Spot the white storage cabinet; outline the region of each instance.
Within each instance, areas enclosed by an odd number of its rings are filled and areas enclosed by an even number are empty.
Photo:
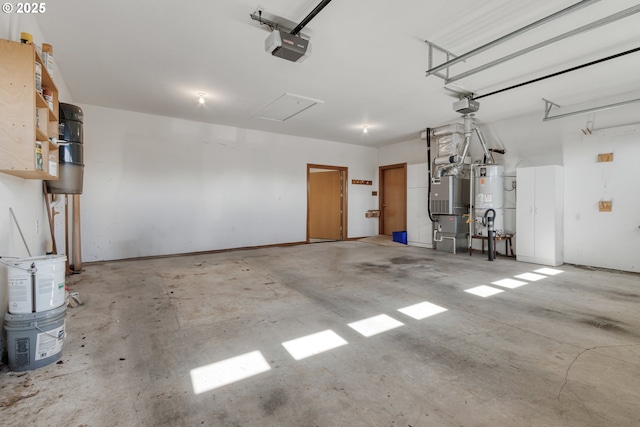
[[[563,166],[552,165],[548,166],[521,168],[516,169],[517,178],[516,227],[516,254],[518,261],[557,266],[563,264]]]

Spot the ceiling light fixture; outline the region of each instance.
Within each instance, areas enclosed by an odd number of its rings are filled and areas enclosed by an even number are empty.
[[[205,93],[201,92],[200,92],[196,94],[199,98],[198,101],[200,104],[204,104],[205,103],[205,99],[203,98],[207,95]]]
[[[367,133],[368,135],[368,126],[363,126],[362,133],[366,135]]]

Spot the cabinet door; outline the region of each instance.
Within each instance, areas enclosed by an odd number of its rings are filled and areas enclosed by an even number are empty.
[[[535,257],[541,259],[551,260],[555,259],[556,226],[555,221],[556,202],[555,173],[554,166],[548,167],[540,167],[535,169],[535,204],[534,208],[535,224]]]
[[[407,165],[407,232],[408,244],[411,245],[432,248],[432,224],[429,218],[427,210],[428,180],[428,167],[426,163]]]
[[[535,168],[521,168],[517,170],[517,185],[516,222],[517,232],[516,236],[517,242],[517,257],[531,258],[535,257],[535,239],[536,235],[535,220]]]

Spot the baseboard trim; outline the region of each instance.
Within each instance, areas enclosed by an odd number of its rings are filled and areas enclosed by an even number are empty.
[[[111,262],[133,261],[180,257],[191,256],[204,255],[229,252],[258,249],[304,245],[309,243],[305,241],[301,241],[299,242],[292,242],[264,245],[219,249],[215,250],[201,251],[182,253],[157,255],[153,255],[140,257],[124,258],[119,259],[83,262],[83,265],[93,265]]]

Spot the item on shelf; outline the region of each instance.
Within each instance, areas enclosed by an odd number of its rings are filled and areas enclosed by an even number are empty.
[[[42,145],[38,140],[36,143],[36,169],[42,171],[43,169]]]
[[[53,50],[52,45],[43,42],[42,47],[42,60],[49,75],[53,80]]]
[[[33,44],[33,36],[29,33],[25,32],[21,32],[20,39],[21,43],[26,44]]]
[[[36,90],[40,93],[42,93],[42,65],[38,62],[36,62],[35,65],[36,70],[35,74]]]
[[[49,108],[52,112],[54,105],[53,94],[51,90],[47,88],[43,88],[43,96],[48,105]]]
[[[52,176],[57,177],[58,175],[57,171],[58,167],[58,155],[54,153],[55,154],[49,154],[49,174]]]

